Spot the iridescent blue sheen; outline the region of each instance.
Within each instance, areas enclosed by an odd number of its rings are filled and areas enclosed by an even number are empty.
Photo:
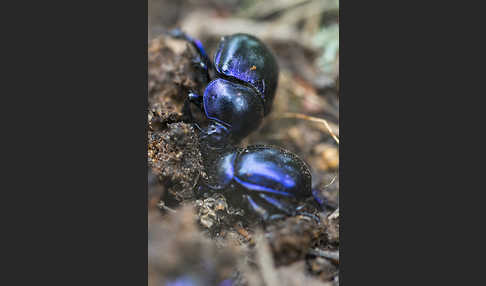
[[[190,42],[198,51],[200,58],[194,60],[201,68],[209,82],[209,68],[214,67],[216,78],[207,85],[203,96],[199,96],[191,91],[188,96],[188,103],[194,103],[205,112],[206,117],[211,121],[206,129],[202,131],[210,146],[223,146],[229,143],[237,143],[259,127],[263,119],[271,110],[278,82],[279,67],[273,54],[261,41],[251,35],[243,34],[236,34],[223,37],[214,56],[214,65],[212,65],[200,41],[195,39],[176,29],[169,33],[174,37],[184,39]],[[192,118],[190,108],[185,108],[185,112]]]
[[[204,280],[198,280],[186,275],[178,278],[172,281],[167,282],[164,286],[211,286],[215,284],[211,283],[210,285],[210,283]],[[225,279],[218,284],[218,286],[232,286],[234,282],[230,279]]]
[[[193,45],[201,56],[201,59],[198,59],[203,62],[205,71],[207,72],[208,65],[210,62],[209,58],[201,42],[198,40],[188,35],[181,30],[177,28],[169,31],[168,32],[169,35],[175,38],[183,39],[187,41]]]
[[[237,177],[233,177],[235,178],[233,179],[246,189],[249,190],[254,191],[258,191],[272,193],[285,196],[293,196],[293,194],[283,191],[279,191],[274,189],[270,187],[267,187],[263,185],[253,184],[255,183],[249,183],[242,180]]]
[[[241,84],[219,78],[211,81],[205,90],[203,98],[204,108],[207,118],[224,124],[228,126],[233,137],[233,139],[237,141],[247,136],[260,125],[263,118],[263,108],[262,104],[254,90]]]
[[[196,281],[192,278],[188,276],[184,276],[175,280],[167,282],[165,285],[166,286],[202,286],[201,283],[200,283]]]
[[[290,214],[289,211],[290,208],[288,204],[287,204],[283,201],[264,194],[265,193],[261,193],[260,192],[259,197],[263,199],[269,203],[276,207],[280,210],[289,214]]]
[[[262,191],[269,189],[276,193],[285,193],[290,196],[301,197],[310,195],[310,186],[311,180],[310,176],[303,176],[301,160],[289,152],[279,148],[265,147],[261,146],[256,148],[252,147],[247,148],[238,158],[235,165],[235,176],[245,183],[265,187]]]
[[[258,214],[263,217],[266,216],[267,212],[267,211],[253,200],[251,196],[247,195],[246,195],[243,197],[247,200],[249,207],[253,212]]]
[[[219,44],[217,51],[214,57],[214,65],[217,72],[226,76],[234,77],[250,84],[259,91],[260,96],[264,103],[264,110],[265,115],[269,113],[271,109],[275,92],[278,82],[278,76],[279,70],[277,62],[275,58],[271,52],[260,40],[253,36],[241,33],[223,37]]]
[[[236,157],[236,153],[229,153],[222,157],[219,161],[216,167],[216,174],[218,182],[219,187],[226,187],[234,178],[234,165]]]
[[[311,187],[311,175],[307,166],[300,158],[288,151],[277,147],[257,145],[224,154],[216,163],[216,174],[215,178],[220,189],[226,189],[229,193],[231,197],[242,198],[246,201],[249,207],[255,212],[263,215],[267,211],[257,202],[262,202],[271,205],[282,212],[289,214],[294,213],[296,207],[295,202],[300,199],[312,196]]]
[[[220,286],[232,286],[233,284],[233,280],[229,279],[225,279],[227,280],[223,280],[219,285]]]
[[[204,59],[208,58],[208,57],[202,44],[199,40],[195,39],[192,38],[192,36],[189,40],[191,41],[192,40],[195,44],[197,48],[201,54]]]

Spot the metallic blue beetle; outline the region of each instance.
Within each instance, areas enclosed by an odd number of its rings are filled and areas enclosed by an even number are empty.
[[[170,281],[165,284],[165,286],[210,286],[214,285],[214,282],[205,281],[211,279],[205,279],[207,280],[202,279],[199,277],[192,277],[187,275],[177,278],[176,280]],[[232,286],[233,284],[232,280],[228,279],[226,279],[219,283],[218,286]]]
[[[253,36],[245,34],[236,34],[222,38],[214,56],[214,67],[211,63],[201,43],[177,29],[168,33],[174,37],[184,39],[192,43],[201,57],[195,61],[202,69],[206,76],[207,81],[209,81],[209,69],[214,68],[215,79],[209,82],[202,96],[190,91],[185,109],[191,118],[189,103],[197,105],[209,120],[209,125],[205,130],[201,130],[211,145],[218,146],[236,143],[257,129],[264,118],[271,110],[278,82],[279,67],[275,58],[268,48],[259,40]]]
[[[311,174],[306,164],[296,155],[286,150],[272,146],[254,145],[247,148],[225,153],[216,161],[212,176],[217,185],[207,186],[213,190],[220,190],[225,192],[228,199],[236,203],[245,202],[248,209],[252,210],[266,220],[280,214],[295,215],[299,209],[299,204],[304,199],[312,196],[311,185]]]

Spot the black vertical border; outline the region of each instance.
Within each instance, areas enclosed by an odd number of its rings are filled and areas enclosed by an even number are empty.
[[[417,6],[414,2],[395,2],[385,1],[363,2],[340,1],[340,257],[340,283],[346,281],[347,285],[402,285],[475,284],[464,282],[471,279],[471,266],[478,267],[464,256],[479,253],[477,245],[471,246],[470,240],[479,236],[466,234],[469,222],[476,215],[466,215],[469,211],[481,209],[470,205],[474,200],[463,192],[478,189],[466,186],[470,177],[467,163],[455,161],[477,157],[477,153],[470,156],[466,153],[474,139],[470,139],[480,128],[470,132],[465,130],[476,120],[465,121],[462,112],[477,115],[469,100],[464,99],[465,94],[477,95],[477,91],[467,91],[474,82],[468,67],[456,66],[477,61],[476,55],[470,60],[471,50],[477,46],[460,37],[474,31],[475,27],[484,27],[472,22],[481,17],[472,17],[481,10],[444,2],[424,2]],[[459,36],[454,41],[450,40],[453,33]],[[451,130],[459,127],[459,134]]]
[[[4,104],[2,136],[3,149],[2,206],[3,215],[2,234],[4,249],[1,256],[9,264],[2,276],[23,285],[29,279],[54,285],[147,285],[147,172],[146,163],[147,53],[147,1],[34,2],[11,3],[4,9],[3,68],[7,71],[2,80],[3,99],[14,101]],[[437,211],[438,207],[446,208],[449,219],[458,203],[451,202],[455,197],[444,194],[443,181],[450,174],[440,173],[425,192],[416,185],[444,162],[439,151],[418,167],[413,158],[425,158],[448,140],[430,143],[430,134],[439,124],[419,128],[423,118],[435,117],[438,110],[447,110],[435,96],[446,97],[451,84],[459,79],[450,77],[450,71],[465,71],[451,69],[452,55],[466,55],[471,52],[443,51],[452,44],[451,37],[480,25],[474,24],[443,37],[438,45],[431,43],[443,31],[451,31],[441,23],[462,23],[449,15],[470,17],[477,9],[460,10],[455,4],[446,12],[445,2],[427,7],[423,3],[387,1],[340,1],[340,195],[341,247],[340,282],[356,280],[355,284],[412,285],[420,283],[435,265],[451,267],[469,260],[444,257],[442,250],[459,242],[451,240],[464,221],[449,221]],[[461,279],[469,278],[463,270],[442,268],[433,275],[435,285],[440,278],[450,280],[453,273]],[[437,237],[430,236],[430,229],[437,229],[438,223],[448,231]],[[428,81],[435,75],[441,77],[431,85]],[[474,216],[456,216],[466,221]],[[471,79],[458,84],[470,85]]]
[[[5,171],[2,175],[3,190],[2,209],[9,224],[2,224],[3,244],[6,248],[1,254],[9,266],[2,278],[10,278],[9,283],[25,285],[43,283],[51,285],[147,285],[147,105],[147,0],[135,1],[99,1],[49,2],[13,3],[2,11],[11,18],[2,17],[9,32],[4,34],[5,59],[2,65],[8,72],[2,85],[10,90],[1,92],[13,102],[2,105],[12,113],[3,122],[9,128],[3,128],[2,141],[10,144],[2,159]]]

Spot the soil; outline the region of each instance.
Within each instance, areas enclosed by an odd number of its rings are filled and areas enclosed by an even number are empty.
[[[304,209],[317,217],[299,215],[262,223],[258,220],[249,220],[246,211],[230,202],[220,192],[202,196],[198,189],[198,181],[208,178],[212,165],[207,161],[208,153],[199,137],[199,131],[183,112],[184,100],[189,90],[203,91],[205,87],[197,67],[192,63],[197,53],[187,42],[166,37],[162,31],[193,21],[190,17],[217,17],[230,21],[237,12],[235,4],[218,1],[208,1],[205,5],[184,1],[149,1],[148,98],[148,194],[149,208],[148,227],[149,285],[339,285],[339,145],[322,123],[303,119],[295,114],[325,119],[335,135],[339,137],[339,102],[337,73],[324,75],[316,66],[317,52],[311,48],[291,42],[262,38],[278,58],[280,69],[279,85],[271,114],[266,117],[261,127],[240,143],[239,147],[257,144],[274,145],[284,148],[296,154],[308,164],[312,173],[313,187],[329,206],[322,210],[315,207],[315,202],[307,201]],[[190,35],[202,40],[211,57],[219,37],[210,33]],[[264,18],[258,21],[271,21],[272,17]],[[197,16],[192,15],[194,10],[198,12]],[[248,17],[247,21],[257,21]],[[150,12],[151,8],[159,13]]]

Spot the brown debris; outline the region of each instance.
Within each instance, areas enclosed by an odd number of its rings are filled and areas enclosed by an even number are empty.
[[[326,234],[327,232],[327,237],[330,243],[339,243],[339,208],[332,213],[332,214],[328,216],[324,223],[325,224],[327,229]]]
[[[169,194],[177,204],[187,199],[193,198],[193,188],[200,176],[206,177],[202,165],[202,158],[197,137],[191,124],[182,122],[184,118],[181,111],[185,93],[188,89],[197,89],[198,80],[191,60],[195,54],[194,50],[190,48],[186,42],[163,36],[155,39],[149,44],[149,68],[148,72],[149,84],[148,141],[148,163],[154,173],[166,187]]]
[[[227,213],[228,205],[224,196],[215,193],[215,196],[202,200],[196,200],[196,207],[200,224],[206,228],[210,229],[214,226],[221,223]]]
[[[309,286],[331,286],[334,284],[331,282],[321,282],[329,279],[323,279],[319,276],[320,280],[308,274],[306,270],[306,265],[304,261],[300,261],[287,266],[279,267],[277,271],[282,283],[278,286],[298,286],[302,285]]]
[[[161,36],[152,40],[148,49],[148,77],[149,105],[168,101],[180,108],[189,89],[193,89],[197,90],[200,86],[200,82],[197,70],[191,61],[196,55],[195,50],[186,41],[173,39],[165,36]]]
[[[316,258],[310,261],[310,272],[315,275],[319,276],[319,278],[323,281],[329,281],[334,279],[334,278],[338,273],[337,267],[329,260],[325,258],[321,257],[316,257]]]
[[[231,277],[233,274],[236,262],[237,252],[236,248],[226,247],[223,249],[219,248],[210,240],[204,237],[195,224],[195,215],[191,207],[186,206],[177,210],[177,213],[168,215],[162,218],[159,216],[149,216],[148,233],[149,286],[154,285],[165,285],[164,283],[181,277],[190,276],[202,283],[197,285],[217,285],[218,282]]]
[[[151,210],[155,208],[159,202],[161,197],[162,197],[165,192],[165,188],[160,182],[158,178],[151,169],[149,167],[148,174],[148,209]]]
[[[313,245],[321,245],[325,243],[325,230],[323,226],[317,223],[312,218],[301,216],[294,217],[290,217],[285,220],[272,225],[267,228],[267,234],[276,264],[278,266],[283,265],[287,265],[296,261],[303,259]]]
[[[155,173],[168,188],[168,192],[179,202],[193,198],[193,189],[197,181],[200,176],[206,176],[203,172],[202,158],[198,146],[198,141],[192,126],[185,123],[180,122],[169,124],[165,130],[159,131],[148,131],[148,161],[149,165]]]
[[[339,166],[339,152],[338,147],[330,144],[324,143],[320,143],[313,147],[312,153],[316,156],[313,156],[312,165],[319,169],[323,171],[333,170],[337,170]]]

